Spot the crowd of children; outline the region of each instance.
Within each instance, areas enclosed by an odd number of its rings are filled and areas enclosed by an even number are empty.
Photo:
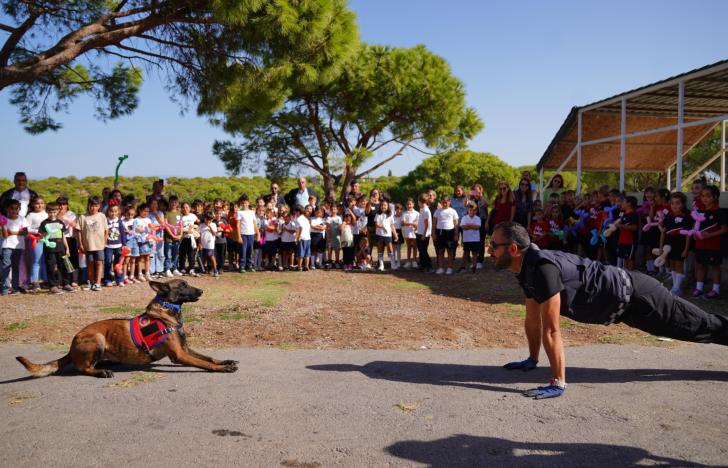
[[[309,204],[289,207],[280,196],[264,196],[251,201],[246,194],[234,201],[223,200],[182,202],[175,196],[166,197],[157,190],[142,203],[116,190],[88,199],[86,213],[78,216],[68,209],[68,200],[62,196],[48,205],[39,195],[29,201],[27,213],[21,214],[21,202],[8,200],[2,223],[2,295],[46,289],[55,294],[85,289],[98,292],[103,287],[119,287],[156,278],[206,274],[216,277],[229,270],[238,272],[329,269],[386,271],[385,255],[390,269],[417,269],[447,275],[455,273],[458,247],[463,247],[458,272],[475,272],[483,267],[486,238],[498,222],[510,220],[526,223],[534,243],[543,248],[565,250],[633,270],[638,246],[645,248],[647,272],[656,275],[669,273],[674,294],[681,293],[685,264],[694,258],[696,283],[692,296],[718,297],[720,291],[721,239],[728,230],[725,213],[718,208],[719,191],[714,186],[697,187],[691,208],[683,193],[646,189],[641,200],[607,187],[577,197],[572,191],[551,190],[543,204],[532,195],[530,179],[523,179],[514,193],[505,181],[498,184],[498,194],[491,204],[484,199],[482,185],[474,184],[467,195],[462,185],[455,188],[453,195],[440,197],[432,190],[399,204],[375,189],[367,195],[352,190],[340,204],[308,196]],[[28,284],[20,286],[20,264],[29,265]],[[704,291],[707,277],[712,280],[712,290]],[[436,254],[433,260],[428,253],[431,240]]]

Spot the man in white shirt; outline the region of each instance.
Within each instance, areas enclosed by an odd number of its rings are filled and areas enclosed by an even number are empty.
[[[296,217],[296,241],[298,244],[298,271],[308,271],[309,267],[311,251],[311,226],[309,221],[304,214],[304,209],[301,205],[296,208],[297,219]]]
[[[25,217],[28,211],[30,201],[38,196],[36,192],[28,189],[28,183],[26,174],[23,172],[17,172],[14,176],[14,188],[6,191],[0,195],[0,213],[7,216],[6,205],[11,200],[17,200],[20,204],[20,210],[19,215]]]

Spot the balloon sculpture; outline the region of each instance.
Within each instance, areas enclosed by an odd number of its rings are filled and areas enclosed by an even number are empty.
[[[681,230],[678,232],[682,235],[691,236],[697,239],[703,239],[703,234],[700,228],[701,223],[706,219],[705,215],[694,208],[691,212],[691,216],[695,222],[693,228],[689,230]]]
[[[655,218],[653,219],[649,216],[647,216],[647,223],[643,227],[643,232],[647,232],[654,227],[659,227],[662,223],[665,217],[668,213],[667,209],[663,209],[656,212]]]
[[[571,226],[570,233],[574,236],[578,236],[578,230],[584,227],[585,221],[591,214],[586,210],[578,209],[574,211],[574,215],[578,216],[578,221]]]
[[[114,265],[114,270],[118,276],[122,274],[124,262],[127,256],[131,253],[131,249],[125,246],[121,248],[121,254],[119,259]]]
[[[654,202],[647,200],[643,202],[642,206],[638,207],[636,211],[637,215],[641,217],[646,215],[649,214],[651,208]]]
[[[8,217],[7,219],[4,215],[0,214],[0,226],[6,226],[8,222]]]
[[[671,245],[664,245],[662,250],[662,254],[660,254],[660,249],[656,248],[652,249],[652,254],[657,257],[654,260],[654,264],[658,269],[665,265],[667,256],[671,250]]]
[[[590,241],[591,246],[595,246],[599,243],[600,239],[605,245],[607,241],[605,236],[603,235],[599,235],[599,232],[596,228],[591,230],[592,237]]]
[[[114,186],[117,187],[118,186],[119,176],[119,171],[120,167],[125,160],[128,159],[128,155],[123,155],[118,158],[118,162],[116,167],[115,172]]]

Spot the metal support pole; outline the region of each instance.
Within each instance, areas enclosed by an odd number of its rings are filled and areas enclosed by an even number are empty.
[[[627,103],[625,98],[621,98],[621,116],[620,139],[620,159],[619,182],[619,190],[624,192],[625,186],[625,169],[626,147],[626,133],[627,111]]]
[[[539,171],[539,196],[541,200],[542,204],[544,200],[544,169],[542,166]]]
[[[684,121],[685,81],[679,81],[678,86],[678,99],[677,144],[676,180],[675,185],[675,191],[682,191],[683,149],[683,129]]]
[[[577,123],[578,124],[577,135],[577,173],[576,190],[577,196],[581,194],[582,165],[582,148],[581,144],[582,138],[582,113],[579,111]]]
[[[667,170],[667,175],[666,188],[669,190],[671,190],[671,184],[672,170],[672,166],[669,166]]]
[[[726,131],[726,121],[724,120],[721,124],[721,152],[720,175],[720,188],[721,192],[726,191]]]

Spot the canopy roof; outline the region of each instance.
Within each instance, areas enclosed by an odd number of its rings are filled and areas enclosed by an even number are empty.
[[[626,149],[624,167],[626,172],[665,171],[676,163],[678,131],[679,83],[684,82],[684,117],[682,154],[686,152],[704,138],[718,122],[728,118],[728,59],[584,106],[573,107],[536,166],[548,170],[577,170],[577,158],[572,157],[564,164],[566,160],[576,152],[578,139],[578,117],[581,112],[582,127],[581,170],[586,171],[618,171],[620,167],[620,146],[622,101],[626,101]]]

